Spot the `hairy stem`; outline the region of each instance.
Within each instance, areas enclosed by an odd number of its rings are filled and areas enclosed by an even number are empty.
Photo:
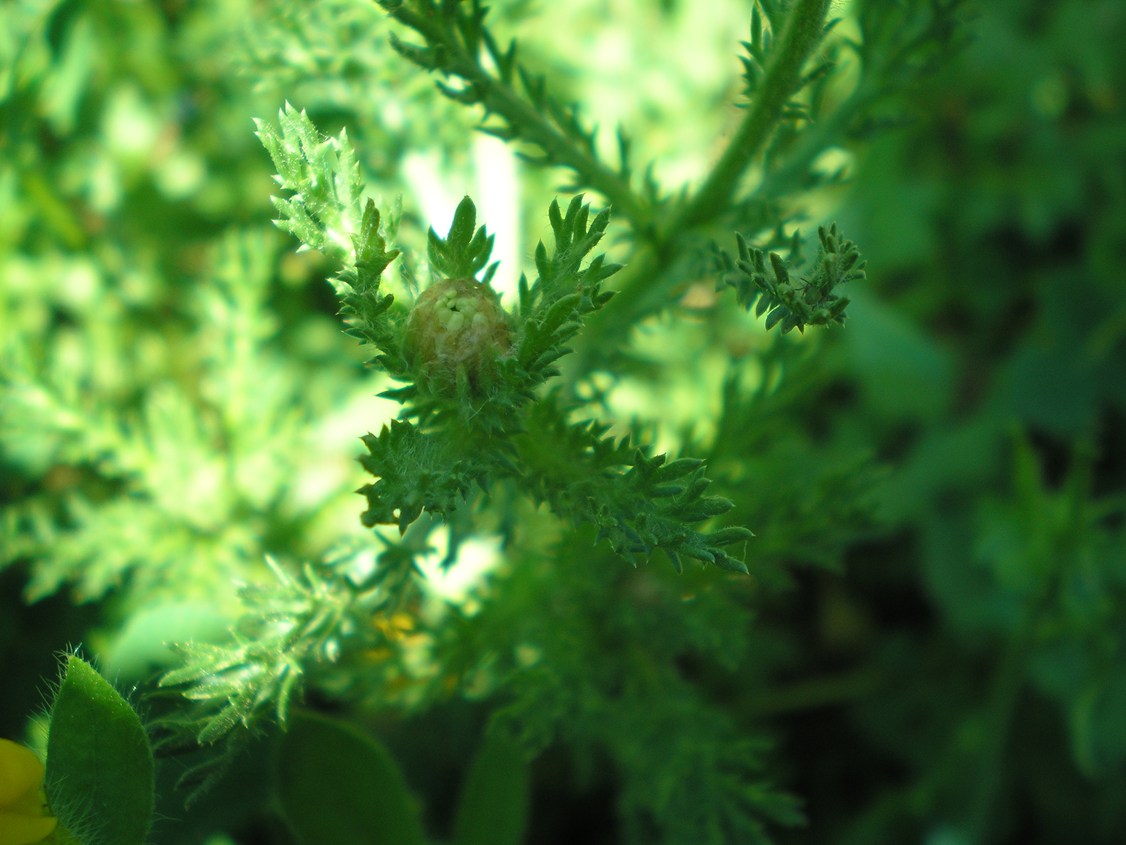
[[[668,272],[672,257],[683,253],[683,245],[695,231],[703,228],[726,208],[745,170],[764,147],[786,104],[800,84],[803,67],[823,37],[830,0],[798,0],[790,10],[781,38],[758,94],[725,151],[710,174],[694,195],[649,239],[645,231],[637,230],[642,239],[636,256],[619,278],[619,292],[609,307],[590,321],[571,366],[572,373],[587,373],[605,358],[608,336],[621,336],[623,331],[667,303],[676,275]]]
[[[635,231],[645,231],[652,225],[647,206],[632,189],[626,177],[604,164],[589,151],[557,127],[545,114],[517,92],[512,85],[490,73],[482,67],[478,56],[471,53],[451,28],[443,23],[438,15],[424,16],[403,6],[384,6],[393,18],[423,35],[428,43],[442,46],[449,53],[445,71],[462,79],[481,93],[481,103],[488,113],[500,114],[512,127],[519,127],[519,138],[542,148],[552,164],[571,168],[578,174],[582,182],[605,196],[616,214],[627,218]]]
[[[669,231],[674,233],[707,221],[718,210],[726,207],[741,177],[752,160],[763,148],[791,96],[800,83],[805,62],[821,40],[830,0],[798,0],[791,10],[782,33],[781,42],[766,70],[765,78],[756,97],[723,154],[705,181],[674,219]]]

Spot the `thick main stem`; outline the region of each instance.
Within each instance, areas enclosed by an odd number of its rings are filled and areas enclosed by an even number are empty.
[[[626,217],[636,230],[647,230],[650,224],[648,209],[622,175],[606,165],[553,122],[551,118],[519,94],[509,82],[487,71],[450,28],[440,23],[435,9],[432,17],[421,16],[403,5],[391,5],[384,3],[384,7],[393,18],[422,34],[431,44],[440,44],[452,57],[441,71],[461,78],[481,92],[480,103],[488,112],[502,116],[515,131],[513,136],[541,147],[552,163],[573,169],[581,181],[603,194],[616,212]]]
[[[677,232],[703,222],[727,205],[747,167],[761,151],[794,91],[798,88],[805,63],[822,38],[830,0],[798,0],[791,9],[782,33],[780,43],[767,68],[763,82],[745,117],[719,160],[703,184],[675,217],[669,230],[674,237]]]
[[[665,304],[675,277],[668,272],[669,260],[681,252],[681,247],[693,231],[703,228],[727,207],[743,174],[764,147],[790,98],[799,87],[804,66],[823,36],[830,0],[798,0],[792,6],[756,97],[720,159],[694,195],[677,208],[651,240],[643,240],[645,233],[639,232],[639,243],[644,245],[622,275],[626,280],[611,305],[592,318],[580,342],[578,360],[573,362],[572,371],[586,373],[604,351],[604,341],[611,335],[621,336],[622,332]]]

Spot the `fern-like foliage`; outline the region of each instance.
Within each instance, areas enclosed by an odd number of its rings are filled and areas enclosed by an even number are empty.
[[[399,255],[398,250],[388,250],[381,232],[381,217],[373,199],[368,199],[365,205],[359,232],[353,237],[354,263],[345,265],[336,277],[336,286],[342,302],[341,315],[349,325],[349,333],[363,341],[370,343],[385,356],[384,366],[391,371],[403,368],[402,361],[395,357],[397,350],[394,328],[388,313],[394,301],[393,294],[382,294],[380,285],[383,271]]]
[[[345,129],[337,138],[328,138],[319,133],[304,111],[298,111],[287,102],[279,115],[278,128],[260,119],[255,121],[258,137],[269,153],[277,171],[275,182],[292,197],[273,197],[279,217],[275,224],[297,237],[306,249],[314,249],[345,263],[355,263],[353,235],[361,229],[361,198],[363,185],[357,160]]]
[[[496,268],[495,262],[486,269],[495,239],[493,235],[488,234],[483,226],[476,229],[476,210],[472,200],[467,197],[457,206],[448,235],[444,239],[431,227],[428,232],[427,253],[431,268],[438,275],[449,278],[476,277],[482,270],[486,271],[483,281],[488,282],[492,277]]]
[[[361,517],[364,524],[370,526],[385,524],[397,525],[401,533],[425,512],[443,518],[448,517],[468,499],[475,485],[484,486],[497,464],[497,457],[468,446],[445,430],[427,431],[409,421],[393,420],[376,435],[368,434],[361,438],[369,453],[361,457],[361,465],[378,480],[360,488],[359,492],[367,498],[368,507]]]
[[[284,194],[271,198],[279,215],[274,224],[301,240],[302,248],[318,250],[341,265],[332,282],[342,302],[342,313],[352,334],[389,356],[385,363],[389,368],[402,369],[392,326],[388,323],[388,312],[395,298],[380,291],[382,272],[400,253],[387,247],[380,212],[373,199],[362,200],[364,187],[354,149],[344,129],[338,137],[326,137],[319,132],[306,113],[287,103],[279,113],[277,126],[260,119],[256,120],[257,133],[278,171],[275,179]]]
[[[243,613],[222,643],[190,642],[176,644],[182,665],[162,675],[158,688],[175,693],[188,704],[172,714],[158,719],[155,724],[160,746],[169,752],[190,751],[197,746],[212,746],[216,751],[189,765],[179,780],[194,800],[213,787],[249,736],[267,724],[286,726],[290,709],[300,702],[309,684],[342,692],[355,686],[358,672],[377,678],[394,667],[404,628],[399,608],[414,594],[404,588],[402,565],[406,561],[409,569],[428,548],[415,542],[387,543],[372,572],[362,580],[351,574],[356,567],[355,555],[349,554],[293,569],[267,557],[270,580],[243,584],[238,591]]]
[[[0,448],[7,463],[3,474],[50,473],[53,481],[0,509],[0,567],[22,557],[35,562],[27,587],[29,598],[42,599],[69,585],[78,601],[95,601],[112,592],[147,606],[166,596],[210,595],[233,577],[249,577],[248,563],[272,551],[270,538],[294,537],[292,551],[306,553],[299,536],[324,503],[304,501],[292,491],[312,472],[333,474],[325,455],[316,451],[308,417],[326,395],[338,394],[350,376],[345,365],[324,367],[316,384],[308,384],[298,367],[283,368],[274,338],[279,328],[269,300],[277,245],[269,230],[230,231],[208,255],[206,281],[177,297],[177,309],[197,327],[177,345],[159,335],[161,322],[155,318],[119,337],[125,309],[108,292],[98,308],[90,308],[74,323],[78,355],[59,357],[66,346],[52,342],[41,361],[28,356],[0,362]],[[140,381],[124,391],[98,382],[99,373],[116,371]],[[27,330],[12,323],[14,342]]]
[[[741,234],[737,234],[737,259],[722,252],[718,256],[722,282],[735,289],[738,300],[748,310],[754,308],[757,317],[765,314],[768,330],[778,324],[784,334],[795,328],[802,332],[809,325],[844,324],[849,300],[837,291],[842,284],[865,279],[864,263],[854,242],[843,238],[835,224],[818,229],[819,251],[813,266],[801,275],[800,237],[796,232],[792,240],[789,263],[778,253],[751,247]]]
[[[606,263],[603,255],[596,255],[584,265],[584,261],[604,236],[610,219],[609,211],[604,210],[591,219],[589,208],[578,195],[570,203],[564,215],[554,200],[547,211],[554,241],[550,255],[542,240],[537,246],[534,258],[539,277],[529,286],[522,275],[520,283],[519,314],[521,329],[515,356],[516,369],[514,375],[522,384],[520,389],[525,395],[559,372],[553,364],[570,350],[566,344],[578,333],[587,317],[605,306],[614,294],[602,289],[602,283],[620,269],[619,265]]]
[[[741,574],[752,531],[720,521],[751,516],[773,534],[755,559],[833,563],[858,519],[836,454],[811,449],[807,465],[789,459],[807,440],[778,445],[795,416],[756,429],[764,404],[738,404],[751,382],[730,377],[717,430],[686,449],[710,462],[659,450],[642,431],[673,428],[666,419],[624,425],[619,408],[582,399],[584,388],[606,374],[624,389],[671,390],[684,357],[624,368],[636,329],[678,307],[685,287],[716,278],[736,293],[706,306],[708,326],[678,324],[661,337],[676,340],[736,325],[734,299],[784,332],[845,321],[844,284],[865,276],[857,246],[826,225],[811,263],[785,234],[809,219],[802,193],[844,179],[846,167],[825,174],[813,163],[876,125],[899,80],[929,71],[947,49],[960,0],[860,4],[846,36],[829,19],[832,0],[752,0],[738,114],[711,169],[678,192],[662,194],[623,128],[608,155],[599,128],[538,71],[539,58],[494,33],[484,0],[336,0],[315,10],[268,2],[277,20],[262,32],[258,3],[247,17],[255,78],[342,120],[384,160],[359,156],[347,132],[331,137],[291,104],[256,130],[275,167],[277,226],[325,258],[345,330],[368,348],[381,384],[371,390],[346,354],[300,351],[293,339],[324,322],[300,281],[303,262],[278,263],[270,234],[234,233],[220,247],[213,278],[186,295],[166,274],[187,257],[159,223],[189,193],[214,197],[217,170],[195,177],[190,162],[210,159],[192,129],[182,91],[203,80],[144,55],[159,80],[138,97],[131,75],[118,91],[88,89],[89,81],[112,76],[120,51],[97,49],[106,23],[77,3],[44,13],[50,39],[35,38],[40,23],[10,27],[35,61],[13,64],[16,171],[0,165],[0,194],[14,198],[3,250],[23,278],[0,298],[0,323],[16,328],[0,340],[0,565],[30,563],[29,596],[45,596],[72,582],[81,600],[113,596],[127,618],[157,602],[204,596],[237,619],[224,643],[190,631],[155,698],[175,701],[158,727],[201,761],[185,778],[206,788],[249,735],[270,723],[284,727],[301,696],[337,703],[359,722],[403,703],[433,704],[469,675],[537,750],[556,736],[566,757],[606,761],[623,840],[633,843],[766,843],[768,825],[798,822],[796,802],[770,785],[756,729],[730,716],[731,702],[760,694],[772,667],[750,663],[750,609],[738,581],[685,570],[687,562]],[[449,103],[471,108],[481,130],[509,143],[527,163],[566,170],[568,197],[545,208],[550,232],[536,247],[509,303],[492,288],[494,238],[465,196],[447,232],[399,240],[399,211],[369,193],[368,178],[389,178],[435,126],[444,150],[462,138],[441,108],[382,133],[371,82],[399,83],[398,55],[427,71],[394,104],[406,106],[430,74]],[[324,469],[322,422],[348,397],[384,388],[398,415],[362,437],[363,552],[332,560],[323,554],[326,502],[358,468],[345,459],[327,484],[301,470]],[[424,563],[440,525],[449,530],[442,567],[454,566],[464,539],[499,527],[506,559],[461,607],[420,615]],[[1017,512],[995,505],[1012,529],[990,543],[1025,534],[1037,541],[994,556],[997,581],[1079,543],[1066,529],[1080,504],[1035,486]],[[77,154],[37,174],[40,139],[75,133]],[[386,283],[401,248],[408,269],[426,263],[423,290]],[[188,247],[225,212],[208,199],[185,233]],[[184,302],[175,327],[196,326],[177,344],[150,329]],[[718,332],[699,347],[704,355],[743,358],[748,344],[717,342]],[[707,241],[736,230],[736,248],[705,268]],[[1041,536],[1025,529],[1040,512],[1059,515],[1058,531]],[[421,653],[406,654],[403,632],[430,624]],[[232,154],[226,180],[253,180],[256,168]],[[709,476],[740,478],[739,508]],[[837,86],[830,72],[850,55],[860,70]],[[424,694],[397,697],[412,666]],[[626,269],[606,258],[607,235],[628,259]],[[159,128],[159,155],[136,155],[151,148],[142,127]],[[146,13],[135,42],[166,26]],[[394,29],[388,51],[373,36],[384,23]],[[147,233],[110,244],[101,231]],[[80,104],[112,104],[100,121]],[[161,88],[175,88],[176,105],[155,101]],[[54,237],[58,264],[38,259]],[[269,556],[318,562],[290,568]],[[248,105],[232,97],[228,111],[244,116]],[[628,570],[656,557],[672,564]],[[1092,544],[1075,566],[1106,549]]]
[[[623,131],[617,133],[619,164],[615,169],[602,161],[596,146],[597,129],[583,126],[577,105],[562,102],[550,92],[544,77],[527,68],[519,59],[515,40],[503,47],[485,24],[488,8],[479,0],[377,0],[389,15],[422,38],[422,43],[407,42],[393,33],[392,45],[402,55],[419,66],[440,76],[438,87],[447,97],[466,105],[480,105],[486,112],[481,129],[506,141],[521,142],[527,147],[520,155],[531,164],[569,168],[575,177],[563,190],[574,192],[586,187],[601,192],[615,209],[641,230],[648,225],[650,205],[656,200],[657,188],[648,170],[638,190],[631,188],[632,167],[629,136]]]
[[[425,370],[432,362],[411,360],[402,327],[389,317],[390,296],[379,295],[379,276],[397,253],[386,250],[374,204],[369,201],[350,250],[330,233],[356,216],[362,187],[354,181],[355,157],[345,136],[322,140],[305,114],[288,107],[280,114],[280,131],[259,122],[259,133],[283,175],[278,182],[292,196],[276,199],[281,227],[295,233],[308,247],[328,248],[344,266],[335,283],[353,332],[379,349],[374,361],[402,384],[382,393],[404,405],[401,418],[362,438],[367,450],[360,463],[377,479],[359,489],[369,505],[361,518],[367,526],[396,525],[401,535],[425,513],[444,519],[468,505],[475,490],[488,491],[501,481],[511,482],[569,522],[598,525],[599,533],[619,555],[637,563],[661,549],[680,570],[685,558],[745,573],[746,567],[727,550],[753,536],[743,528],[702,531],[694,526],[731,510],[731,501],[703,494],[708,485],[700,461],[649,456],[647,449],[606,438],[609,426],[599,423],[572,425],[566,421],[567,409],[539,396],[541,386],[559,373],[558,364],[589,316],[604,307],[613,295],[601,287],[619,268],[594,252],[611,221],[607,210],[594,214],[579,195],[564,210],[554,200],[547,211],[553,243],[539,243],[534,254],[536,279],[521,276],[511,348],[502,350],[472,385],[464,372],[453,382],[434,382]],[[496,265],[488,265],[494,238],[477,225],[475,206],[468,197],[460,203],[446,237],[429,231],[427,250],[433,275],[467,279],[486,287]],[[563,460],[544,460],[540,443],[567,444]],[[336,175],[335,166],[344,167],[347,177]]]
[[[711,482],[704,475],[704,461],[691,458],[669,459],[664,453],[649,457],[647,449],[633,445],[630,439],[608,436],[609,426],[595,421],[567,423],[553,404],[543,400],[529,417],[527,433],[517,442],[527,471],[525,482],[537,500],[547,502],[553,511],[578,523],[597,526],[599,539],[605,539],[617,554],[637,564],[661,549],[680,572],[685,558],[733,571],[748,572],[745,563],[729,554],[728,547],[746,543],[754,534],[745,528],[733,527],[704,532],[694,526],[730,511],[734,504],[723,497],[704,495]]]
[[[339,658],[352,626],[344,624],[354,612],[357,593],[342,576],[329,570],[307,566],[296,576],[270,558],[266,562],[274,578],[273,583],[246,585],[239,590],[246,612],[230,643],[221,645],[193,642],[178,645],[184,664],[162,676],[160,687],[184,687],[183,697],[198,704],[198,740],[202,745],[218,742],[238,725],[250,727],[269,711],[283,727],[292,701],[301,694],[308,669],[316,663],[330,663]]]

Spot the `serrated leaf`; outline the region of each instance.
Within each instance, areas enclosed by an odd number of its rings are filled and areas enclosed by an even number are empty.
[[[470,197],[466,196],[459,203],[445,239],[431,227],[428,232],[428,259],[435,272],[444,278],[472,278],[487,265],[493,247],[494,237],[487,234],[484,226],[476,229],[476,208]]]
[[[693,458],[681,458],[665,464],[659,471],[658,476],[664,481],[669,481],[680,478],[693,472],[701,468],[704,464],[704,460]]]

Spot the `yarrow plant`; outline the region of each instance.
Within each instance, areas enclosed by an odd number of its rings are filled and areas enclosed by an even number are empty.
[[[204,801],[240,765],[252,765],[299,843],[424,843],[430,833],[393,754],[366,730],[388,712],[418,716],[440,707],[486,708],[490,729],[468,756],[461,801],[443,822],[459,845],[521,842],[529,826],[531,759],[561,749],[580,779],[610,770],[623,842],[769,843],[774,829],[802,823],[799,803],[770,778],[767,736],[720,707],[725,683],[754,652],[750,612],[766,588],[787,582],[792,563],[834,561],[865,523],[860,472],[827,459],[763,478],[748,470],[747,452],[773,454],[762,433],[791,370],[820,348],[808,328],[840,329],[866,266],[859,246],[820,213],[820,199],[848,177],[823,162],[870,131],[897,88],[933,69],[925,58],[950,45],[959,2],[897,3],[899,27],[885,25],[877,3],[833,19],[830,0],[759,0],[751,5],[736,122],[708,170],[686,185],[664,185],[624,128],[606,137],[501,30],[480,0],[379,0],[377,21],[346,2],[327,48],[285,16],[253,57],[292,56],[341,79],[396,61],[395,79],[410,65],[526,165],[567,179],[534,213],[542,236],[519,268],[499,264],[482,196],[461,198],[448,226],[430,221],[384,172],[370,114],[343,130],[331,109],[285,105],[255,126],[276,180],[275,224],[310,255],[276,257],[269,234],[238,232],[222,242],[215,283],[195,290],[186,321],[201,327],[160,392],[123,398],[133,416],[78,426],[68,404],[83,386],[38,387],[19,360],[4,383],[12,419],[44,419],[46,465],[78,467],[64,505],[31,498],[7,520],[16,556],[34,560],[33,591],[45,596],[69,580],[93,600],[118,587],[136,610],[110,650],[114,666],[144,693],[148,731],[133,706],[87,662],[68,654],[50,718],[45,796],[61,828],[83,845],[141,845],[148,835],[156,795],[149,732],[190,799]],[[378,393],[395,411],[351,432],[363,449],[337,486],[361,486],[353,521],[366,534],[316,543],[333,519],[293,488],[325,434],[310,417],[345,395]],[[326,276],[348,343],[316,321],[286,326],[308,303],[270,309],[275,274]],[[0,845],[28,845],[6,813],[22,812],[43,775],[4,744],[17,776],[0,781]],[[699,429],[666,421],[650,409],[687,391],[698,407],[722,406]],[[453,599],[435,587],[486,547],[494,566]],[[394,54],[373,58],[355,33],[384,28]],[[685,378],[695,349],[707,350],[721,379]],[[26,830],[49,835],[55,818],[30,813]],[[314,352],[284,366],[285,346],[303,343]],[[108,757],[83,729],[89,722],[114,749]],[[502,265],[514,283],[503,291],[497,280]],[[358,340],[366,370],[350,357]]]
[[[289,108],[280,115],[280,132],[259,123],[260,133],[282,176],[278,181],[294,196],[277,200],[282,223],[311,247],[328,243],[328,227],[314,222],[333,214],[362,220],[337,284],[349,330],[378,351],[374,361],[404,385],[383,393],[404,405],[400,420],[363,439],[370,453],[361,463],[379,479],[363,489],[369,503],[365,524],[397,524],[400,534],[424,512],[444,518],[469,501],[474,486],[486,491],[503,480],[522,487],[567,519],[596,525],[615,551],[637,560],[663,550],[679,568],[683,556],[732,570],[747,571],[724,547],[748,540],[750,531],[729,528],[704,533],[692,526],[732,509],[730,500],[703,494],[708,486],[701,461],[648,457],[646,448],[605,438],[605,426],[567,423],[568,409],[555,400],[543,401],[536,392],[560,372],[557,365],[588,317],[611,301],[602,284],[620,268],[591,253],[608,227],[609,213],[593,215],[579,196],[564,211],[553,201],[548,215],[554,239],[551,251],[542,243],[536,248],[536,279],[521,278],[517,313],[506,313],[487,280],[471,276],[487,266],[493,238],[477,226],[474,203],[462,200],[446,238],[430,229],[427,252],[435,279],[402,320],[392,312],[393,295],[381,293],[381,273],[396,256],[386,248],[374,203],[369,201],[361,217],[355,189],[336,200],[318,199],[314,211],[303,210],[314,185],[334,182],[355,185],[355,175],[328,173],[329,162],[355,162],[345,136],[321,139],[306,115]],[[572,445],[566,467],[542,461],[535,426]]]

